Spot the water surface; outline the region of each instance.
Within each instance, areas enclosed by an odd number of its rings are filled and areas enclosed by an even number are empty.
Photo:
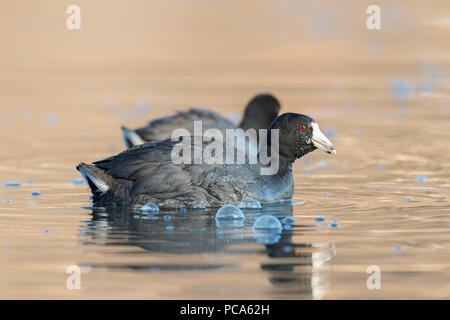
[[[338,7],[334,2],[255,1],[242,2],[138,1],[132,4],[103,1],[78,1],[84,16],[80,32],[65,29],[65,5],[59,1],[26,2],[2,0],[0,26],[0,136],[0,298],[51,298],[248,299],[382,299],[450,298],[450,188],[449,57],[448,2],[432,7],[421,1],[408,1],[408,8],[397,1],[383,1],[383,29],[374,33],[365,28],[365,1],[351,1]],[[213,211],[163,211],[147,218],[130,209],[91,208],[89,190],[74,167],[81,161],[92,162],[124,150],[119,125],[138,127],[153,119],[193,105],[207,107],[238,121],[244,105],[255,93],[270,91],[280,99],[284,112],[297,112],[312,115],[336,147],[336,157],[317,151],[295,162],[295,203],[243,211],[247,218],[242,226],[218,226]],[[253,233],[252,224],[261,213],[270,213],[281,219],[291,215],[296,221],[279,235],[264,236]],[[78,265],[82,271],[80,291],[66,288],[67,266]],[[368,290],[366,268],[374,265],[381,269],[381,290]],[[16,180],[16,186],[3,185]]]

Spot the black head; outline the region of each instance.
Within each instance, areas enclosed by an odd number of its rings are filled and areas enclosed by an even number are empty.
[[[242,122],[241,121],[240,127],[245,130],[252,128],[257,130],[262,129],[267,129],[272,122],[278,115],[281,107],[279,101],[275,97],[270,94],[259,94],[252,99],[247,105]]]
[[[289,162],[293,162],[304,155],[318,148],[321,150],[330,154],[335,154],[336,152],[331,142],[324,136],[316,122],[310,117],[305,115],[293,113],[285,113],[281,115],[271,124],[270,129],[279,129],[279,156],[285,158]],[[274,143],[271,141],[271,134],[269,129],[268,136],[269,143]]]

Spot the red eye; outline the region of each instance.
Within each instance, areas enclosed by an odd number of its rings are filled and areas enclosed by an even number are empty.
[[[306,126],[304,125],[300,125],[299,129],[302,131],[304,131],[306,128]]]

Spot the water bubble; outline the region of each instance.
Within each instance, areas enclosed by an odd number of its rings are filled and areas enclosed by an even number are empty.
[[[246,219],[235,219],[231,220],[223,219],[216,219],[216,226],[220,229],[231,229],[240,228],[244,226],[244,220]],[[200,230],[204,230],[206,229],[202,229]]]
[[[79,185],[84,184],[84,180],[82,179],[73,179],[72,182],[73,185]]]
[[[31,194],[31,196],[40,196],[43,194],[39,191],[32,191]]]
[[[134,215],[133,217],[134,219],[138,219],[141,217],[138,215]]]
[[[279,220],[275,217],[271,215],[265,215],[258,217],[255,221],[253,228],[256,230],[281,230],[282,226]]]
[[[54,113],[51,113],[47,115],[47,121],[51,126],[55,126],[58,122],[58,115]]]
[[[5,203],[8,204],[12,203],[12,200],[6,200]]]
[[[174,227],[170,225],[166,227],[166,230],[170,231],[174,230]]]
[[[411,198],[404,198],[404,201],[407,202],[411,202]]]
[[[189,211],[185,208],[181,208],[180,210],[180,214],[185,214]]]
[[[268,245],[278,243],[281,237],[281,232],[275,229],[271,229],[273,230],[253,230],[254,234],[254,237],[257,243],[265,245]]]
[[[85,231],[83,230],[79,230],[78,233],[78,235],[85,235]]]
[[[286,225],[283,225],[283,229],[286,230],[292,230],[292,225],[288,224],[284,224]]]
[[[329,194],[327,192],[323,192],[322,195],[327,196]]]
[[[339,221],[337,220],[332,220],[330,224],[328,225],[333,228],[338,228],[339,226]]]
[[[409,79],[405,78],[397,77],[392,77],[390,80],[390,86],[392,91],[394,95],[397,100],[407,100],[412,92],[413,91],[413,87],[412,83]]]
[[[48,233],[46,234],[50,233],[50,229],[44,229],[44,233]]]
[[[17,181],[6,181],[8,182],[4,182],[3,185],[5,187],[21,187],[21,183]]]
[[[418,175],[420,176],[416,176],[416,181],[426,181],[427,179],[428,178],[424,175]]]
[[[284,224],[291,224],[295,223],[296,219],[290,216],[288,216],[284,218],[280,221]]]
[[[26,181],[28,182],[27,183],[30,185],[34,182],[32,181],[34,180],[30,179]]]
[[[141,211],[142,211],[146,214],[154,213],[158,213],[159,212],[159,208],[156,204],[149,202],[151,203],[147,203],[138,209]]]
[[[222,207],[217,211],[216,216],[216,220],[241,220],[245,219],[245,218],[241,209],[234,205],[230,204],[229,204]]]
[[[240,202],[239,207],[239,208],[252,209],[260,209],[261,207],[261,206],[260,202],[254,199],[247,197]]]
[[[282,248],[283,252],[288,253],[292,252],[293,250],[292,246],[286,245],[288,246],[285,246]]]
[[[396,246],[395,249],[396,252],[402,252],[403,249],[402,246]]]
[[[171,220],[171,216],[170,215],[166,215],[162,218],[167,221]]]
[[[326,220],[326,218],[322,215],[320,215],[316,217],[315,220],[317,222],[322,223],[320,222],[325,222]]]

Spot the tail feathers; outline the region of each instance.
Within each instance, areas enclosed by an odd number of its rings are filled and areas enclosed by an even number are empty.
[[[135,146],[138,145],[145,143],[145,142],[135,131],[122,126],[123,136],[124,141],[128,149]]]
[[[103,170],[93,165],[86,164],[82,163],[76,167],[83,177],[86,182],[90,187],[93,194],[97,196],[102,194],[109,190],[111,182],[111,177],[105,174]]]

